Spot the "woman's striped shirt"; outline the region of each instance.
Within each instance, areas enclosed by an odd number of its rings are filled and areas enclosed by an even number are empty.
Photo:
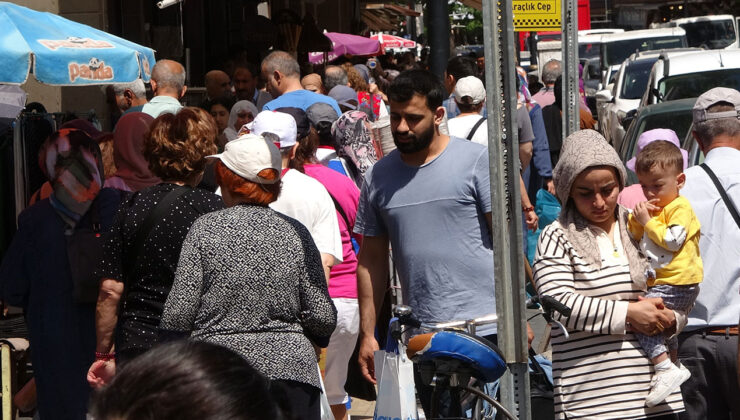
[[[670,395],[665,402],[652,408],[646,408],[645,403],[654,369],[634,335],[626,331],[627,304],[645,293],[646,284],[631,280],[628,263],[617,234],[613,243],[602,229],[594,228],[602,257],[601,269],[594,268],[575,252],[559,222],[555,221],[541,232],[533,268],[535,284],[540,295],[550,295],[572,309],[571,317],[559,319],[569,331],[571,337],[566,340],[562,331],[554,327],[551,334],[553,351],[553,374],[555,389],[555,411],[557,419],[639,419],[683,411],[683,401],[679,390]]]

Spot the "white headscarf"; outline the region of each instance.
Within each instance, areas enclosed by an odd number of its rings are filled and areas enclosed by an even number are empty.
[[[252,113],[253,117],[256,117],[258,113],[257,107],[251,102],[247,100],[242,100],[235,103],[231,109],[229,119],[227,124],[227,128],[223,131],[228,141],[235,140],[238,136],[238,128],[235,128],[234,126],[238,118],[238,113],[245,111]]]

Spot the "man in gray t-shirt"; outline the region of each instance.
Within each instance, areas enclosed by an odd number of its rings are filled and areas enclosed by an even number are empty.
[[[354,231],[364,236],[357,269],[359,302],[361,315],[360,346],[360,365],[365,378],[374,381],[373,352],[379,348],[374,336],[376,314],[387,286],[389,242],[392,247],[406,302],[422,322],[436,322],[474,318],[495,312],[493,272],[493,257],[490,231],[491,213],[488,152],[484,146],[456,138],[451,138],[438,132],[444,114],[442,103],[444,89],[436,77],[426,71],[412,70],[403,73],[396,78],[388,91],[390,107],[391,127],[397,149],[378,162],[365,176]],[[479,329],[479,335],[495,334],[495,325]]]

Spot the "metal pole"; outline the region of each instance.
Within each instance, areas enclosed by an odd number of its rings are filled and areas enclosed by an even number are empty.
[[[447,8],[448,4],[446,0],[428,0],[427,11],[429,16],[428,29],[429,36],[428,40],[430,47],[430,53],[429,62],[431,71],[438,76],[442,77],[445,71],[450,54],[450,22]]]
[[[13,170],[14,176],[15,220],[17,220],[18,215],[25,209],[27,201],[26,192],[26,163],[22,129],[23,129],[23,116],[18,116],[13,124],[13,144],[14,166]]]
[[[522,217],[520,209],[518,135],[515,117],[517,102],[515,75],[515,50],[512,7],[511,1],[482,0],[487,101],[487,119],[489,138],[490,177],[492,205],[492,225],[496,306],[498,318],[498,342],[510,370],[501,379],[501,402],[506,409],[513,413],[519,412],[519,419],[530,420],[529,377],[527,370],[527,350],[526,331],[522,229]]]
[[[406,20],[407,28],[407,32],[412,40],[417,40],[417,31],[416,16],[407,16]],[[415,0],[408,0],[406,5],[410,10],[415,10]]]
[[[563,140],[572,133],[580,129],[580,118],[579,114],[580,102],[578,84],[578,42],[577,38],[578,16],[578,9],[577,0],[564,0],[562,11],[562,22],[561,20],[563,39],[562,45],[563,53],[563,62],[562,89],[563,107],[562,111],[563,123]]]

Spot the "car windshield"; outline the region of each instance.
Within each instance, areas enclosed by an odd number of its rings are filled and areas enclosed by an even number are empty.
[[[699,47],[707,49],[723,49],[733,44],[736,40],[736,36],[732,20],[707,20],[680,24],[679,26],[683,28],[686,32],[687,43],[691,47]]]
[[[666,101],[686,98],[697,97],[703,93],[715,87],[726,87],[734,89],[740,89],[740,69],[734,68],[728,69],[679,75],[663,78],[658,84],[658,91],[661,95],[661,100]]]
[[[589,59],[600,58],[600,43],[579,43],[579,58],[584,58]]]
[[[637,140],[641,134],[646,131],[658,128],[671,128],[677,135],[679,139],[685,138],[692,123],[692,118],[691,109],[659,113],[653,114],[633,122],[626,134],[622,148],[623,152],[621,152],[625,162],[635,156],[637,151]],[[628,171],[628,177],[627,184],[630,185],[638,182],[636,175],[632,171]]]
[[[648,116],[641,120],[637,133],[635,133],[634,138],[639,138],[640,135],[646,131],[659,128],[671,128],[677,134],[678,138],[684,138],[692,124],[692,116],[691,109],[685,109],[687,110],[658,113]],[[636,148],[633,144],[632,150],[628,159],[635,156],[636,152]]]
[[[685,36],[671,35],[670,36],[624,40],[607,43],[602,44],[602,67],[605,67],[621,63],[633,53],[641,51],[677,48],[686,47]]]
[[[657,61],[657,57],[654,59],[648,59],[636,61],[628,65],[626,69],[623,78],[620,96],[624,99],[640,99],[645,91],[653,64]]]

